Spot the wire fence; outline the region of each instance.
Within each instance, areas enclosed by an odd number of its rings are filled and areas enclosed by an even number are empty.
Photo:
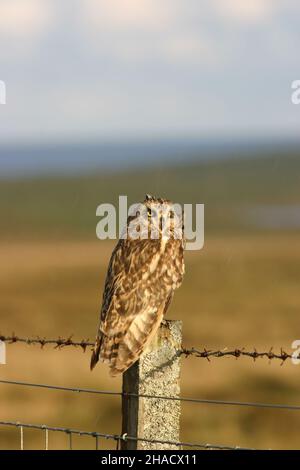
[[[124,397],[143,398],[148,399],[165,400],[206,404],[253,407],[258,408],[265,408],[289,410],[295,410],[300,411],[300,405],[277,404],[254,402],[247,402],[223,400],[218,400],[198,398],[177,397],[160,395],[139,394],[113,391],[108,391],[93,389],[73,387],[67,387],[35,383],[24,382],[20,381],[0,380],[0,384],[15,385],[37,388],[44,388],[50,390],[65,391],[77,393],[83,393]]]
[[[45,433],[45,449],[49,450],[49,432],[54,432],[65,433],[68,437],[68,447],[71,451],[73,447],[72,435],[89,436],[95,440],[95,449],[100,449],[100,439],[113,440],[116,442],[116,447],[119,448],[120,442],[125,440],[146,442],[154,444],[169,445],[179,449],[185,449],[242,450],[254,450],[254,449],[236,446],[219,445],[207,443],[197,443],[151,439],[146,439],[139,437],[124,435],[102,433],[94,431],[84,431],[70,428],[49,426],[44,424],[39,424],[21,423],[17,421],[7,421],[1,420],[0,426],[8,426],[20,429],[20,450],[24,449],[24,429],[37,429]],[[300,411],[300,405],[293,404],[248,402],[229,400],[218,400],[202,398],[178,397],[159,395],[140,394],[120,392],[112,390],[101,390],[88,388],[70,387],[48,384],[10,380],[0,380],[1,385],[6,385],[44,389],[82,394],[108,395],[121,397],[128,396],[136,398],[170,400],[200,404],[273,409],[281,410]],[[183,348],[177,351],[178,355],[186,357],[192,356],[209,360],[212,358],[217,358],[229,356],[237,359],[241,357],[249,357],[255,360],[259,358],[265,358],[269,360],[277,359],[281,360],[282,365],[288,358],[300,359],[300,355],[295,355],[295,353],[287,353],[281,348],[279,352],[274,352],[272,347],[269,351],[257,351],[255,348],[251,351],[244,348],[215,350],[192,348]],[[38,337],[20,337],[14,334],[8,336],[0,334],[0,341],[10,344],[22,343],[28,345],[37,345],[42,348],[47,345],[52,346],[57,349],[68,347],[80,348],[85,352],[88,347],[92,347],[94,343],[88,340],[74,341],[71,336],[67,338],[60,337],[55,339],[50,339]]]
[[[186,357],[193,356],[199,358],[204,358],[208,360],[212,358],[233,357],[237,359],[243,357],[248,357],[254,360],[261,358],[264,358],[270,360],[278,360],[282,361],[282,365],[287,359],[300,359],[300,353],[298,354],[294,352],[290,353],[287,352],[281,347],[278,352],[274,352],[272,347],[265,351],[259,351],[254,347],[252,351],[245,348],[238,348],[230,349],[226,348],[215,350],[205,348],[201,349],[194,347],[191,348],[183,348],[177,352],[178,354]],[[48,339],[44,337],[20,337],[14,334],[10,335],[4,335],[0,334],[0,341],[10,344],[21,343],[29,345],[38,345],[42,348],[47,345],[51,345],[56,349],[61,349],[67,347],[81,348],[85,352],[88,347],[93,347],[95,342],[90,342],[89,339],[83,339],[79,341],[74,341],[71,336],[64,338],[60,337],[53,339]]]
[[[246,448],[235,446],[218,445],[207,443],[192,443],[186,442],[155,439],[147,439],[138,437],[130,436],[126,434],[122,435],[107,434],[98,432],[85,431],[69,428],[47,426],[43,424],[34,424],[10,421],[0,421],[0,426],[12,426],[20,429],[20,449],[24,451],[24,428],[37,429],[45,432],[45,450],[49,450],[49,431],[64,433],[69,436],[69,449],[73,451],[72,435],[87,436],[94,438],[96,442],[96,450],[100,449],[99,442],[100,439],[113,440],[117,442],[117,448],[118,450],[120,441],[137,441],[155,444],[166,444],[171,445],[180,449],[184,448],[224,450],[256,450],[251,448]]]

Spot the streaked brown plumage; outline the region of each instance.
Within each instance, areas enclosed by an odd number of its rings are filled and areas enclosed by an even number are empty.
[[[174,216],[173,211],[170,234],[167,239],[163,233],[160,211],[156,219],[149,214],[147,226],[140,228],[139,233],[149,229],[157,230],[157,239],[144,238],[135,239],[129,235],[126,239],[120,239],[113,252],[110,261],[104,289],[102,307],[95,345],[91,360],[91,370],[95,366],[99,359],[109,364],[111,376],[125,371],[138,359],[156,333],[172,299],[175,289],[181,285],[184,272],[184,261],[183,257],[184,239],[175,239],[174,234],[178,228],[175,224],[183,226],[182,219]],[[169,211],[172,206],[170,201],[147,196],[143,204],[151,215],[160,207]],[[128,218],[126,231],[130,224],[140,227],[137,222],[137,215]]]

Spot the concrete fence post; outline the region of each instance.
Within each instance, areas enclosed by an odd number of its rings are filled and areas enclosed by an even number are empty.
[[[158,398],[145,398],[129,395],[147,395],[180,397],[180,356],[178,352],[182,346],[182,321],[164,321],[161,325],[157,335],[147,350],[135,364],[123,374],[122,423],[122,433],[129,436],[152,440],[175,441],[180,441],[180,424],[181,402],[177,400],[169,400]],[[178,449],[175,445],[129,440],[121,440],[121,449],[125,450]]]

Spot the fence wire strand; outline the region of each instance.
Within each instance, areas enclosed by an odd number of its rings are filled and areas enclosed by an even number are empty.
[[[247,357],[251,358],[255,361],[259,358],[265,358],[270,361],[276,359],[281,360],[282,364],[288,359],[300,359],[300,354],[291,353],[287,353],[282,347],[278,353],[274,352],[272,347],[267,351],[259,351],[255,348],[252,350],[246,350],[246,348],[237,348],[230,350],[227,348],[220,350],[208,350],[205,348],[202,350],[193,347],[189,349],[184,348],[179,352],[186,357],[193,356],[197,358],[206,358],[209,362],[211,357],[212,358],[228,357],[229,356],[234,357],[237,359],[241,357]]]
[[[19,337],[13,333],[14,334],[8,336],[0,334],[0,341],[11,344],[20,343],[24,343],[28,345],[38,345],[42,348],[47,345],[52,345],[56,349],[60,349],[68,346],[71,347],[80,347],[84,351],[86,351],[87,347],[91,347],[94,346],[94,342],[90,342],[89,339],[83,339],[80,341],[72,341],[72,335],[67,338],[59,337],[55,339],[48,339],[44,337]]]
[[[0,380],[0,384],[14,385],[32,387],[43,388],[51,390],[65,391],[69,392],[95,394],[115,396],[123,397],[128,396],[136,398],[154,399],[175,401],[196,403],[203,404],[225,405],[230,406],[255,407],[258,408],[264,408],[288,410],[300,411],[300,405],[278,404],[254,402],[246,402],[231,400],[220,400],[196,398],[180,397],[176,397],[160,395],[138,394],[94,389],[60,386],[26,382],[5,380]]]
[[[280,348],[279,352],[274,352],[272,346],[269,350],[263,351],[259,351],[254,347],[252,351],[245,348],[238,348],[230,349],[226,348],[213,350],[205,348],[201,349],[193,347],[191,348],[183,348],[176,352],[180,355],[187,357],[193,356],[197,358],[206,358],[209,362],[211,358],[232,357],[236,358],[247,357],[252,358],[254,361],[260,358],[264,358],[270,360],[281,360],[283,364],[288,359],[300,359],[300,354],[286,352],[283,348]],[[55,349],[61,349],[67,347],[81,348],[85,352],[88,347],[93,347],[95,342],[90,342],[89,339],[83,339],[79,341],[75,341],[72,339],[72,335],[66,338],[60,337],[53,339],[48,339],[44,337],[20,337],[13,333],[12,335],[4,335],[0,334],[0,341],[10,344],[22,343],[29,345],[38,345],[42,348],[47,345],[54,346]]]
[[[44,424],[37,424],[23,423],[11,421],[0,421],[0,426],[5,426],[20,427],[21,431],[21,448],[24,448],[23,439],[23,433],[25,428],[34,429],[45,430],[53,432],[61,432],[67,434],[69,437],[69,449],[73,450],[72,439],[72,435],[89,436],[98,439],[110,439],[118,442],[124,440],[145,442],[150,443],[171,445],[179,448],[183,447],[192,448],[222,450],[256,450],[251,448],[246,448],[235,446],[218,445],[207,443],[195,443],[185,442],[143,438],[131,436],[107,434],[103,433],[77,430],[77,429],[57,427],[48,426]]]

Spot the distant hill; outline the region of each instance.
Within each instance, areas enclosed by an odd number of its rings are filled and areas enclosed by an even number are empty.
[[[300,206],[300,152],[287,153],[281,152],[270,154],[255,154],[247,156],[202,162],[189,162],[177,164],[169,167],[167,163],[159,164],[152,168],[136,170],[130,169],[119,171],[98,170],[91,174],[74,176],[22,178],[0,180],[0,238],[54,238],[58,237],[79,238],[94,238],[97,219],[95,214],[96,208],[102,202],[117,203],[119,195],[128,195],[129,204],[143,199],[145,193],[164,196],[181,203],[205,203],[206,232],[220,231],[225,232],[242,232],[246,230],[257,230],[254,224],[247,224],[247,212],[249,208],[287,205]]]
[[[162,162],[173,165],[186,160],[193,161],[219,160],[234,156],[242,157],[247,156],[246,152],[266,154],[280,149],[286,151],[294,151],[300,148],[300,140],[291,139],[285,140],[281,139],[257,138],[186,138],[174,137],[170,139],[162,138],[126,140],[110,140],[98,142],[65,142],[39,143],[31,144],[27,143],[7,144],[0,143],[0,178],[36,175],[71,175],[87,172],[117,170],[158,165]]]

